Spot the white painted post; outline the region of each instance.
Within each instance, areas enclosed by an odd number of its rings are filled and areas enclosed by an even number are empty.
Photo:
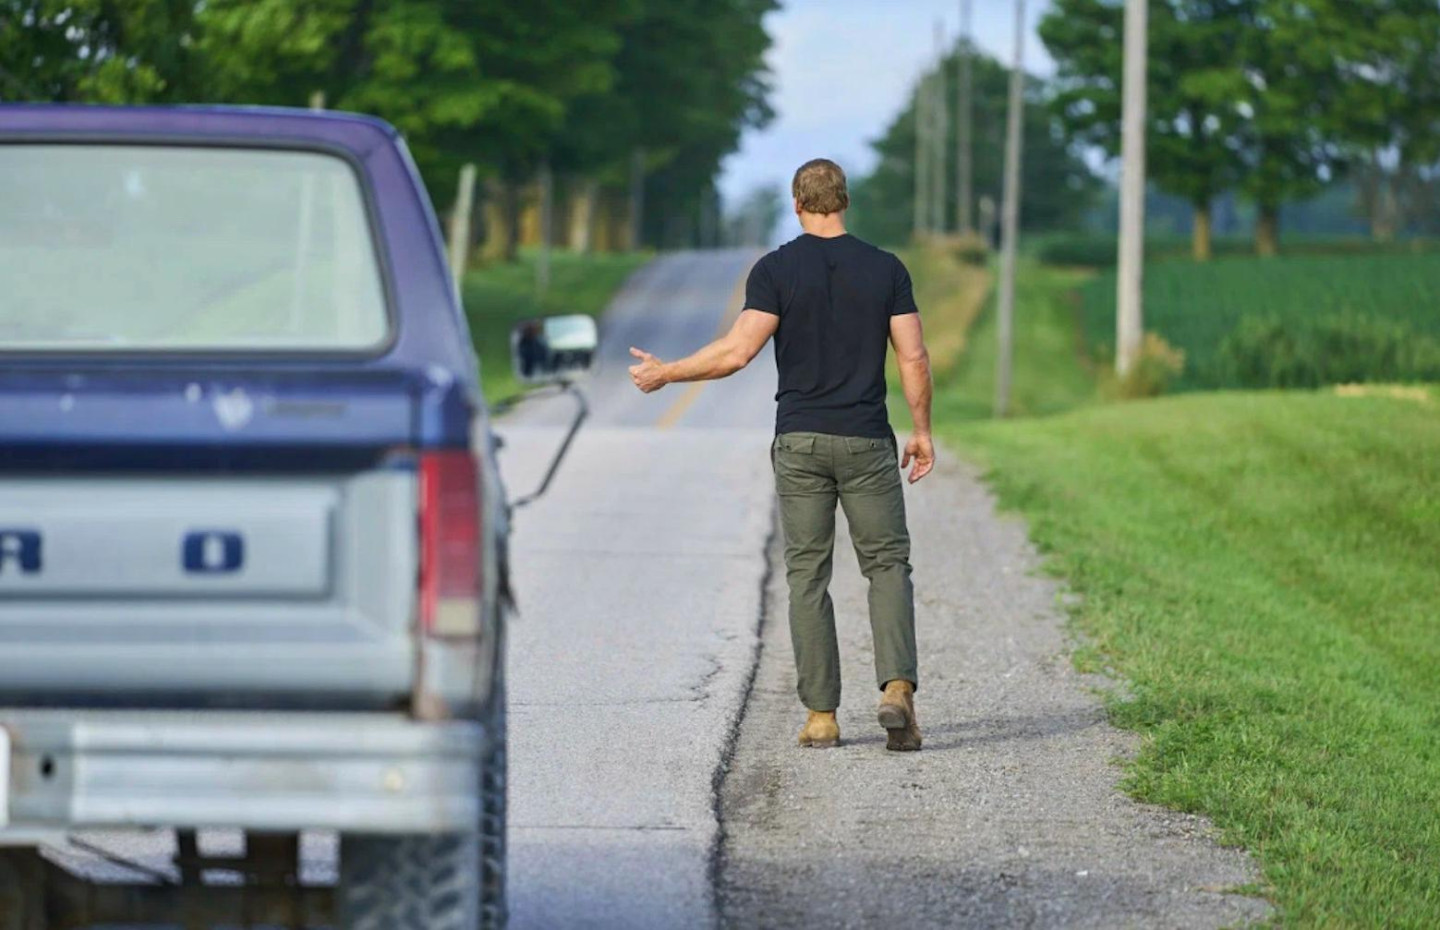
[[[465,273],[470,244],[471,214],[473,210],[476,170],[475,163],[466,163],[461,169],[455,202],[449,222],[449,261],[454,282],[458,293]]]

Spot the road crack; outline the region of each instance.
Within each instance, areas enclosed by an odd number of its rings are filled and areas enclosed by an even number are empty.
[[[770,525],[763,544],[762,553],[765,567],[758,582],[759,596],[755,622],[751,630],[752,644],[749,666],[745,676],[737,709],[729,725],[716,767],[712,775],[711,790],[712,809],[716,828],[708,855],[707,872],[712,920],[716,927],[722,926],[721,883],[725,869],[726,826],[723,814],[723,789],[738,747],[741,731],[751,700],[763,652],[763,634],[768,620],[769,600],[768,593],[775,568],[774,552],[778,531],[778,509],[772,499]]]

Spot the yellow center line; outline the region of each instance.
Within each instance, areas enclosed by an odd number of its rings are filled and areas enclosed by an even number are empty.
[[[707,383],[703,381],[695,381],[685,385],[684,390],[657,420],[656,428],[663,430],[673,428],[695,402]],[[730,330],[743,309],[745,285],[748,277],[748,267],[746,272],[741,274],[731,292],[727,308],[716,332],[716,339],[720,338]]]

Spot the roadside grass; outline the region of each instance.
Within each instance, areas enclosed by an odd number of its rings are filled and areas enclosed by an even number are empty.
[[[1003,504],[1026,515],[1032,537],[1079,595],[1076,620],[1091,644],[1082,655],[1126,681],[1129,695],[1109,697],[1112,720],[1143,735],[1142,751],[1129,769],[1127,788],[1140,799],[1211,816],[1227,840],[1255,851],[1283,925],[1440,927],[1440,507],[1440,390],[1430,389],[1425,401],[1413,390],[1397,392],[1296,392],[1203,394],[1090,408],[1055,417],[1014,422],[940,423],[942,438],[984,464]]]
[[[1113,721],[1142,735],[1141,752],[1128,766],[1125,787],[1139,799],[1209,816],[1225,840],[1252,850],[1264,874],[1258,892],[1275,902],[1277,923],[1288,926],[1440,927],[1440,506],[1440,386],[1356,386],[1315,392],[1201,393],[1123,404],[1098,403],[1097,372],[1086,358],[1073,295],[1086,274],[1028,262],[1021,266],[1017,293],[1014,419],[993,421],[994,297],[966,328],[963,351],[936,372],[935,430],[947,446],[982,464],[1004,507],[1023,513],[1051,568],[1079,595],[1074,622],[1087,639],[1076,660],[1124,681],[1124,691],[1106,696]],[[927,312],[927,337],[956,317]],[[954,291],[956,268],[911,266],[945,278]],[[891,396],[897,425],[905,421],[897,382]]]
[[[551,281],[544,300],[537,300],[535,292],[536,273],[534,252],[523,252],[517,262],[491,264],[469,272],[464,279],[461,293],[480,365],[482,386],[487,399],[492,403],[516,393],[520,388],[513,376],[509,352],[510,331],[515,322],[538,316],[575,313],[598,316],[631,274],[650,259],[649,253],[604,253],[580,254],[556,251],[551,254]]]
[[[966,266],[946,256],[912,251],[902,255],[912,271],[935,376],[934,418],[937,423],[990,418],[993,411],[997,352],[993,271]],[[1095,380],[1082,353],[1075,289],[1094,275],[1090,271],[1050,267],[1022,259],[1017,276],[1011,411],[1016,417],[1054,413],[1091,402],[1097,395]],[[891,410],[896,425],[909,425],[909,415],[892,369]]]
[[[937,370],[949,370],[968,347],[970,331],[984,309],[993,289],[994,274],[991,268],[965,264],[956,260],[948,250],[937,247],[918,247],[905,251],[901,256],[911,274],[915,299],[920,308],[932,364]]]

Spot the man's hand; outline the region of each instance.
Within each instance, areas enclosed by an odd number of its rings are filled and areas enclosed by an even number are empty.
[[[664,363],[654,356],[638,348],[631,347],[629,351],[633,357],[640,359],[639,363],[630,367],[629,372],[635,385],[644,393],[652,393],[669,383],[664,374]]]
[[[915,435],[910,438],[905,447],[901,463],[901,470],[910,466],[912,459],[915,465],[908,476],[908,481],[913,484],[928,474],[934,466],[935,456],[932,438],[928,435]]]
[[[741,312],[728,332],[689,356],[667,363],[640,349],[631,346],[630,354],[640,361],[629,369],[633,382],[642,392],[651,393],[670,383],[705,381],[724,378],[744,368],[778,329],[778,315],[747,308]]]

